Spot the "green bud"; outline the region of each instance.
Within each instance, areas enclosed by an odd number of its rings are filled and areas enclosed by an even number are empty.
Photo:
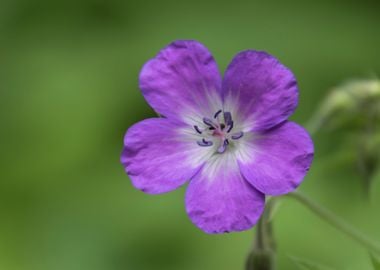
[[[358,81],[353,81],[342,86],[342,88],[346,90],[348,92],[356,99],[358,103],[362,102],[371,101],[375,101],[379,99],[380,99],[380,81],[378,80],[356,80]]]
[[[249,255],[247,260],[246,269],[249,270],[274,270],[275,268],[275,264],[274,257],[275,259],[275,254],[273,251],[269,250],[253,250]]]
[[[377,170],[379,165],[380,159],[380,133],[374,134],[364,134],[360,143],[357,156],[358,158],[358,168],[362,178],[366,195],[369,195],[373,177]]]
[[[366,113],[378,110],[380,106],[380,80],[354,80],[345,83],[333,89],[322,102],[317,111],[312,117],[308,124],[308,128],[311,133],[326,125],[331,126],[337,125],[337,122],[350,116],[356,116],[362,112]]]

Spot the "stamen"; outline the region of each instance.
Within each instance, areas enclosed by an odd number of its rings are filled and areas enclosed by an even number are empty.
[[[199,128],[198,126],[194,125],[194,129],[195,129],[197,133],[202,134],[202,132]]]
[[[230,134],[226,134],[231,132],[234,127],[234,122],[232,119],[232,114],[229,112],[225,112],[221,109],[214,114],[214,118],[210,118],[204,117],[202,122],[207,126],[200,126],[194,125],[193,127],[198,134],[204,134],[207,136],[196,142],[199,146],[206,147],[212,146],[214,143],[213,138],[216,138],[220,144],[216,151],[221,154],[227,151],[227,147],[231,142],[231,140],[237,140],[243,137],[244,133],[241,131]],[[223,113],[223,119],[219,116]]]
[[[224,121],[227,126],[231,124],[230,123],[232,122],[232,116],[230,112],[224,112]]]
[[[217,153],[224,153],[226,149],[228,144],[228,140],[224,140],[220,147],[219,147],[217,151],[219,152]]]
[[[205,124],[211,127],[214,127],[214,124],[211,119],[204,117],[203,120],[204,124]]]
[[[229,129],[228,127],[227,133],[228,133],[232,130],[234,123],[232,120],[229,124]]]
[[[216,119],[222,111],[223,110],[221,110],[217,111],[214,115],[215,120]]]
[[[231,136],[231,137],[233,140],[237,140],[241,138],[241,136],[242,138],[244,134],[241,130],[241,132],[236,133]]]
[[[207,146],[211,146],[214,144],[210,141],[206,141],[203,137],[202,141],[197,141],[197,144],[200,146],[204,146],[202,147]]]

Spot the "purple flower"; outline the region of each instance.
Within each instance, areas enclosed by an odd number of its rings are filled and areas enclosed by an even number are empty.
[[[207,233],[219,233],[246,230],[253,226],[261,216],[265,205],[265,195],[281,195],[292,191],[301,183],[311,164],[313,157],[313,143],[307,132],[301,127],[287,119],[295,110],[298,100],[297,82],[291,71],[280,63],[277,59],[265,52],[249,50],[237,54],[228,67],[223,79],[211,54],[203,45],[195,41],[175,41],[159,52],[157,56],[146,63],[140,74],[140,87],[146,100],[163,118],[153,118],[144,120],[132,126],[126,133],[121,161],[134,186],[147,193],[158,194],[173,190],[190,181],[186,194],[186,210],[193,223]]]

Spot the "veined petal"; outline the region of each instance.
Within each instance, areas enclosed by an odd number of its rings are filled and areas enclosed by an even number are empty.
[[[223,98],[225,102],[225,110],[234,111],[241,117],[246,118],[246,126],[255,131],[259,131],[268,129],[286,120],[292,114],[296,107],[298,102],[298,91],[296,79],[292,72],[274,57],[265,52],[249,50],[237,54],[228,67],[224,77],[223,86]]]
[[[252,136],[251,140],[245,149],[245,153],[249,153],[239,160],[239,165],[242,173],[247,180],[260,191],[267,195],[280,195],[288,193],[296,189],[303,180],[312,163],[314,151],[313,143],[307,131],[298,125],[292,122],[285,122],[279,126],[265,132]]]
[[[182,133],[183,128],[163,118],[154,118],[142,121],[134,125],[127,131],[124,141],[124,147],[121,158],[121,161],[134,186],[139,189],[147,193],[156,194],[170,191],[179,187],[192,177],[200,168],[204,162],[206,149],[198,146],[195,141],[186,134]]]
[[[175,41],[159,52],[157,56],[146,63],[142,69],[140,75],[140,87],[145,98],[155,111],[168,118],[178,119],[183,116],[184,112],[198,112],[204,115],[208,115],[213,112],[210,107],[209,102],[214,96],[221,100],[221,77],[214,59],[205,46],[195,41]]]
[[[263,211],[265,203],[265,196],[248,183],[241,174],[235,159],[233,155],[221,155],[208,161],[201,170],[190,182],[186,195],[186,209],[189,216],[194,224],[207,233],[220,233],[246,230],[252,227],[259,219]]]

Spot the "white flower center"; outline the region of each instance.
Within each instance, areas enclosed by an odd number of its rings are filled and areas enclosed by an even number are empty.
[[[223,112],[222,110],[218,110],[212,118],[202,117],[203,125],[199,126],[195,125],[193,126],[196,132],[202,136],[202,139],[197,141],[197,144],[202,147],[207,147],[212,146],[215,142],[219,143],[219,147],[217,148],[217,152],[221,154],[225,152],[232,140],[238,140],[244,136],[243,131],[234,131],[234,122],[232,116],[230,112]]]

